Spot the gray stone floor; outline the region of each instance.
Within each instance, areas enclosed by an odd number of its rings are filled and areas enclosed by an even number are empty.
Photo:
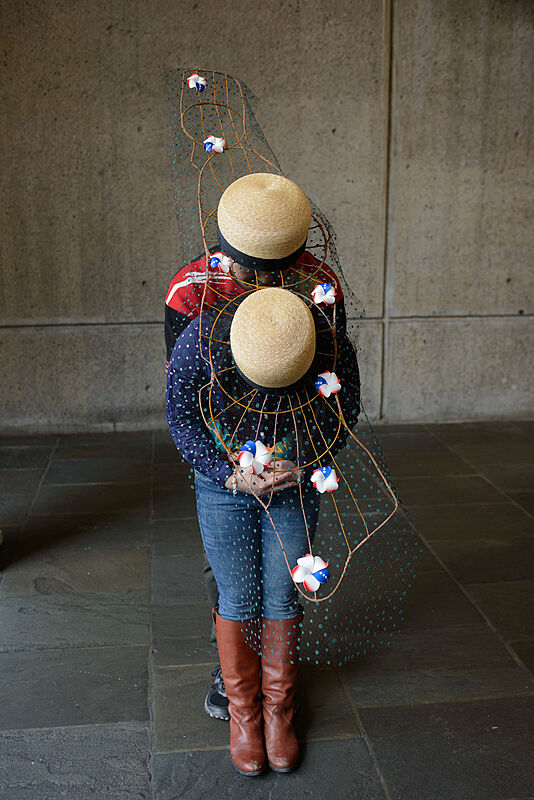
[[[227,724],[207,718],[201,706],[216,659],[209,645],[209,611],[202,582],[201,548],[190,481],[166,432],[6,439],[0,448],[0,515],[4,538],[0,590],[0,799],[5,800],[115,800],[229,797],[402,800],[530,800],[534,797],[534,453],[534,423],[499,423],[386,427],[377,431],[398,487],[417,524],[425,550],[422,569],[412,590],[405,628],[392,648],[330,674],[302,670],[298,727],[304,750],[303,766],[294,774],[244,778],[234,771],[229,760]]]

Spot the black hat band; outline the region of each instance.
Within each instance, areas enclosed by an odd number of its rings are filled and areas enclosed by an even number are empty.
[[[222,251],[236,262],[246,268],[254,270],[274,272],[284,270],[290,267],[295,263],[305,250],[306,239],[298,249],[286,257],[278,259],[268,259],[250,256],[236,249],[225,239],[217,225],[217,231],[219,243]]]

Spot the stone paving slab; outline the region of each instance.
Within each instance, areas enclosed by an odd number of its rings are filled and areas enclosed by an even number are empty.
[[[507,581],[477,584],[471,584],[466,588],[469,594],[488,617],[503,637],[508,640],[534,638],[534,580],[521,580],[519,581]]]
[[[59,439],[59,434],[27,434],[11,435],[2,437],[2,439],[8,446],[47,446],[52,447],[56,445]]]
[[[70,648],[115,645],[148,644],[148,613],[146,592],[129,592],[80,595],[58,595],[23,597],[4,597],[1,602],[0,625],[0,651],[40,650],[54,648]]]
[[[0,497],[0,526],[19,526],[23,525],[34,498],[35,494],[35,490],[25,490],[27,491],[11,494],[6,494]]]
[[[212,622],[211,615],[207,602],[199,603],[185,603],[169,606],[154,606],[152,610],[152,641],[154,664],[158,666],[200,664],[205,664],[217,659],[217,651],[210,643],[210,634]]]
[[[532,441],[534,441],[534,420],[518,420],[514,421],[515,426],[519,428],[524,436],[527,437]]]
[[[516,663],[504,645],[491,632],[486,625],[480,624],[438,629],[412,633],[401,632],[390,646],[370,655],[359,658],[355,663],[343,668],[340,673],[351,692],[356,707],[456,700],[478,697],[489,697],[534,692],[534,681]]]
[[[77,551],[89,549],[100,551],[110,548],[147,546],[150,531],[148,510],[132,514],[118,512],[114,513],[30,516],[25,526],[11,529],[6,534],[3,547],[0,551],[0,560],[6,567],[29,554],[35,555],[40,552]]]
[[[425,427],[441,441],[451,448],[456,445],[475,444],[498,444],[502,445],[511,444],[515,446],[520,445],[525,435],[519,424],[512,421],[501,421],[454,423],[429,423]]]
[[[154,458],[156,463],[166,463],[184,465],[185,463],[182,459],[173,441],[168,428],[154,432]]]
[[[97,484],[116,483],[140,482],[144,475],[148,481],[150,474],[150,465],[146,461],[139,461],[128,458],[116,458],[111,456],[107,458],[53,459],[44,479],[44,485],[65,484],[93,483]]]
[[[155,556],[182,555],[201,555],[203,550],[202,540],[196,516],[189,518],[155,521],[151,527],[153,551]]]
[[[425,505],[448,504],[454,505],[466,503],[501,502],[507,502],[507,498],[482,477],[476,476],[445,476],[441,477],[402,477],[397,479],[395,483],[402,501],[409,507],[413,505]]]
[[[152,599],[154,604],[163,605],[169,605],[175,603],[195,602],[204,600],[208,601],[203,579],[203,559],[201,555],[181,556],[153,556],[152,561]]]
[[[512,491],[516,492],[533,490],[534,482],[534,456],[531,451],[530,459],[530,463],[498,464],[494,464],[482,465],[479,469],[480,473],[485,477],[499,489],[505,492]]]
[[[0,446],[0,470],[9,469],[34,469],[32,468],[44,469],[47,465],[53,450],[53,445],[17,445],[13,443]]]
[[[513,580],[534,579],[534,537],[517,537],[503,540],[487,538],[447,541],[433,541],[433,549],[457,580],[464,584]]]
[[[144,483],[112,484],[73,484],[65,486],[43,486],[38,495],[33,510],[33,514],[77,514],[117,512],[126,508],[130,511],[147,508],[150,500],[150,488],[148,476],[142,476],[146,478]]]
[[[125,458],[150,460],[152,453],[152,433],[146,432],[133,432],[97,434],[81,434],[65,435],[60,437],[56,453],[56,459],[89,458]]]
[[[153,504],[154,508],[154,519],[171,519],[190,518],[196,516],[196,502],[194,492],[187,486],[176,487],[168,486],[159,486],[155,484],[154,487]]]
[[[374,426],[374,433],[387,460],[391,454],[421,453],[436,452],[446,453],[450,452],[445,444],[441,441],[429,430],[428,426],[412,425]]]
[[[350,695],[347,691],[338,671],[322,671],[308,665],[300,665],[297,686],[297,710],[295,716],[295,729],[300,742],[309,742],[320,739],[335,739],[352,738],[361,734],[360,728],[354,713]]]
[[[450,445],[451,450],[478,471],[486,465],[502,465],[502,468],[522,463],[532,464],[533,458],[532,443],[523,438],[520,440],[490,441],[474,443],[464,441]]]
[[[430,572],[443,571],[443,567],[431,551],[428,546],[419,539],[418,543],[420,547],[420,551],[417,555],[417,559],[414,565],[417,574],[425,572]]]
[[[145,724],[127,724],[17,731],[0,733],[0,797],[6,800],[113,800],[146,800],[150,799],[148,753],[148,733]]]
[[[465,621],[450,626],[430,628],[422,630],[417,628],[401,630],[390,645],[361,656],[354,662],[342,668],[343,677],[348,680],[351,675],[356,683],[362,679],[371,680],[372,675],[391,671],[400,672],[456,667],[460,669],[483,665],[500,667],[512,664],[510,654],[504,642],[500,641],[485,623],[481,620],[474,623]]]
[[[94,513],[119,512],[125,508],[131,511],[148,507],[150,494],[149,480],[147,476],[143,476],[146,482],[132,484],[74,484],[62,486],[52,485],[42,487],[39,493],[33,509],[33,514],[81,514]]]
[[[511,499],[532,516],[534,517],[534,491],[524,491],[520,492],[508,492]]]
[[[482,618],[480,614],[462,591],[446,573],[418,573],[407,597],[405,617],[401,630],[412,631],[434,630],[454,625],[463,625],[482,622]]]
[[[514,664],[487,667],[483,665],[466,668],[443,668],[437,667],[419,671],[382,672],[353,687],[352,693],[353,699],[358,708],[369,706],[388,706],[398,704],[437,702],[475,698],[506,696],[530,692],[534,692],[534,681],[527,676]]]
[[[226,721],[211,719],[204,711],[203,705],[206,694],[212,679],[210,673],[218,663],[216,653],[210,664],[196,665],[179,668],[155,669],[153,680],[153,705],[155,740],[155,752],[195,749],[206,747],[227,747],[229,740],[229,727]]]
[[[154,800],[203,800],[207,798],[259,800],[294,800],[299,797],[314,800],[387,800],[367,747],[362,738],[350,739],[308,743],[303,749],[302,763],[297,771],[283,775],[270,772],[256,778],[241,776],[232,765],[229,754],[226,750],[202,751],[155,755],[153,761]]]
[[[534,740],[532,736],[532,722],[534,711],[534,695],[451,703],[419,703],[415,705],[360,709],[360,714],[388,788],[390,800],[452,800],[495,800],[509,798],[531,800],[534,783]]]
[[[75,594],[109,592],[122,592],[147,589],[149,584],[149,556],[147,548],[128,548],[100,550],[93,548],[91,550],[50,552],[42,551],[35,555],[30,555],[11,565],[0,585],[0,597],[4,595],[26,595]]]
[[[461,475],[468,475],[473,473],[473,468],[457,455],[448,451],[432,452],[392,453],[387,456],[387,463],[390,473],[395,481],[399,477],[431,477]]]
[[[0,706],[0,729],[57,727],[97,723],[143,721],[148,719],[147,687],[148,647],[130,647],[86,648],[75,650],[41,651],[37,658],[35,653],[0,653],[0,684],[2,688],[2,702]]]
[[[464,542],[479,538],[488,538],[505,541],[516,536],[534,535],[534,519],[512,502],[502,503],[420,506],[411,506],[410,511],[416,528],[427,541],[440,540],[457,540]]]
[[[511,646],[521,660],[529,669],[534,674],[534,639],[532,640],[511,642]]]
[[[2,469],[0,472],[0,492],[4,495],[16,494],[26,492],[35,492],[43,476],[44,469]]]
[[[180,492],[187,488],[192,488],[194,481],[192,471],[189,465],[182,461],[176,461],[169,463],[159,463],[156,458],[153,471],[155,486],[168,488],[172,488]],[[175,446],[171,441],[173,448]],[[175,447],[175,454],[177,452]]]

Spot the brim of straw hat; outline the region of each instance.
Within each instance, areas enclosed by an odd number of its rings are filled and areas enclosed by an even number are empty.
[[[249,269],[272,272],[282,271],[294,265],[305,250],[306,244],[306,239],[301,246],[289,255],[282,258],[277,258],[271,259],[256,257],[247,254],[233,246],[225,238],[217,226],[217,232],[220,249],[227,255],[231,257],[234,261]]]
[[[218,237],[222,250],[240,264],[253,269],[271,271],[283,269],[292,265],[304,251],[311,218],[311,209],[307,197],[297,184],[281,175],[269,173],[251,173],[236,180],[227,187],[220,199],[217,212]]]
[[[289,290],[278,288],[266,288],[255,291],[243,300],[235,312],[230,331],[230,345],[235,365],[242,378],[252,387],[264,393],[285,394],[305,382],[306,375],[315,358],[316,344],[316,331],[313,316],[305,303]]]
[[[249,387],[258,391],[259,393],[272,395],[277,397],[287,395],[302,390],[306,387],[312,387],[314,382],[308,370],[300,379],[288,386],[281,387],[263,386],[256,383],[244,374],[239,367],[235,365],[237,372],[241,378]]]

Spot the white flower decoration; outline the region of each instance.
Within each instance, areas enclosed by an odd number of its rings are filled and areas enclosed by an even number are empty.
[[[231,265],[233,264],[233,259],[226,255],[221,252],[216,252],[211,255],[209,261],[211,269],[217,269],[219,266],[224,274],[229,274]]]
[[[205,91],[206,86],[206,78],[202,77],[197,74],[193,74],[187,79],[189,88],[195,89],[199,92]]]
[[[326,583],[330,576],[330,571],[327,569],[328,565],[321,557],[309,554],[297,559],[297,565],[292,570],[292,576],[295,583],[303,583],[306,590],[315,592],[319,589],[320,585]]]
[[[315,388],[323,397],[327,398],[336,393],[342,388],[337,375],[333,372],[326,371],[320,374],[319,374],[315,381]]]
[[[327,305],[333,305],[335,302],[336,293],[334,288],[331,283],[322,283],[315,286],[314,290],[312,292],[312,298],[315,304],[319,305],[319,304],[323,303]]]
[[[272,456],[267,447],[260,441],[254,441],[250,440],[241,446],[238,458],[240,466],[244,468],[251,467],[252,474],[261,474],[266,466],[271,462]]]
[[[205,151],[209,153],[213,151],[217,153],[222,153],[226,146],[226,141],[222,138],[211,135],[204,140],[203,144]]]
[[[310,479],[315,488],[322,494],[326,492],[333,492],[338,489],[339,483],[335,470],[329,467],[322,467],[324,468],[319,468],[314,471]]]

